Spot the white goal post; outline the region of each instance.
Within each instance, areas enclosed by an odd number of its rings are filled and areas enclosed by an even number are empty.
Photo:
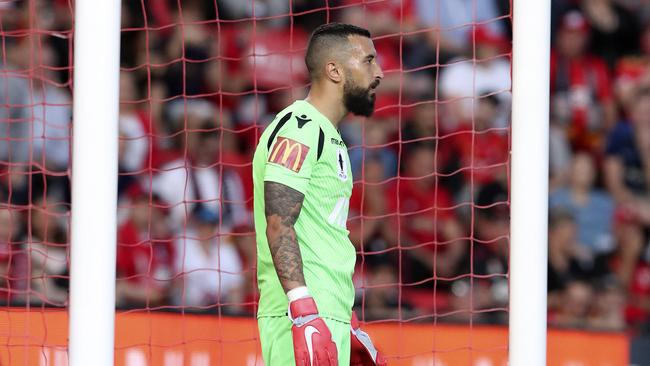
[[[509,365],[514,366],[546,366],[547,286],[547,235],[549,131],[550,29],[551,0],[514,0],[513,9],[512,110],[511,183],[511,212],[509,284],[510,293],[509,320]]]
[[[114,366],[114,354],[116,233],[117,179],[119,86],[120,29],[121,0],[75,0],[74,60],[72,182],[72,200],[69,326],[69,366]]]
[[[76,0],[75,5],[74,78],[74,123],[72,169],[72,207],[70,325],[69,366],[91,365],[112,366],[114,361],[115,277],[117,178],[119,61],[121,0]],[[512,81],[511,220],[509,358],[511,366],[529,365],[541,366],[546,364],[546,312],[548,164],[549,100],[550,5],[550,0],[513,0],[513,44]]]

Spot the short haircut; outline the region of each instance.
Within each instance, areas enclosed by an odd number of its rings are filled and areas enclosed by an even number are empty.
[[[314,30],[310,38],[305,57],[305,62],[311,79],[313,80],[318,77],[319,72],[325,59],[325,55],[330,53],[333,48],[339,46],[346,44],[349,36],[356,35],[371,38],[370,32],[363,28],[349,24],[339,23],[330,23],[321,25]]]

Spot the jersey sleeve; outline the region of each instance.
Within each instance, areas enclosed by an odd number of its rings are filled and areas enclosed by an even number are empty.
[[[270,146],[265,164],[264,181],[277,182],[292,188],[306,195],[306,193],[314,166],[317,161],[318,140],[319,130],[316,122],[307,123],[300,127],[297,126],[296,117],[292,117],[280,131],[275,136],[271,135],[270,138],[274,138]]]

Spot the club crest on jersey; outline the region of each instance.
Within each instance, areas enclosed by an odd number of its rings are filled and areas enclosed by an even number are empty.
[[[348,175],[347,173],[348,171],[347,166],[348,162],[346,160],[346,155],[344,150],[338,147],[337,152],[337,162],[338,176],[342,181],[346,181],[348,179]]]
[[[294,140],[283,137],[278,137],[269,155],[268,161],[272,163],[280,165],[295,172],[299,172],[306,157],[309,151],[309,147]]]

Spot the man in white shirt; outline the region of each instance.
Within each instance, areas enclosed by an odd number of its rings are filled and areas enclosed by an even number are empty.
[[[222,233],[233,228],[250,224],[251,220],[250,215],[246,209],[242,182],[239,176],[222,165],[219,159],[222,139],[221,131],[215,130],[216,126],[213,122],[195,122],[193,116],[188,113],[188,130],[187,139],[183,146],[187,146],[187,158],[181,157],[161,166],[160,172],[153,178],[152,189],[170,206],[170,218],[175,229],[181,228],[185,224],[187,212],[191,212],[201,206],[210,210],[213,214],[221,216],[220,227]]]
[[[180,235],[175,244],[176,260],[176,273],[180,275],[181,284],[177,287],[178,291],[174,297],[174,302],[179,305],[201,307],[225,302],[236,303],[241,303],[243,291],[242,286],[245,280],[242,261],[237,250],[228,236],[224,236],[216,231],[220,219],[210,210],[204,208],[197,211],[191,218],[189,227]]]
[[[508,124],[510,108],[511,90],[510,62],[507,54],[508,40],[486,27],[481,26],[476,28],[474,35],[468,39],[474,39],[476,43],[476,52],[473,59],[464,59],[460,58],[451,60],[448,66],[442,67],[439,85],[439,89],[443,100],[448,101],[450,122],[453,128],[457,122],[471,121],[474,115],[473,109],[479,104],[474,98],[494,94],[499,100],[500,109],[499,114],[492,127],[504,127]]]

